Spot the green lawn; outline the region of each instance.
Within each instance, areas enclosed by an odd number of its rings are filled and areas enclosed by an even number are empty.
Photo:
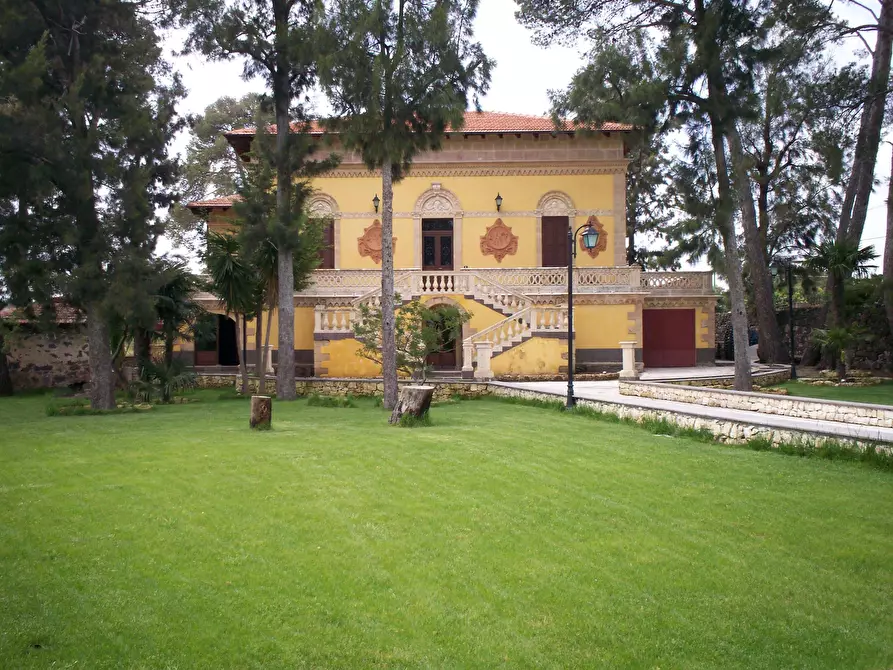
[[[893,381],[885,381],[877,385],[860,387],[860,386],[841,387],[833,386],[815,386],[795,381],[791,381],[780,385],[775,388],[786,388],[790,395],[838,401],[856,402],[889,405],[893,405]]]
[[[893,664],[893,474],[858,464],[792,457],[653,435],[638,428],[489,400],[436,406],[433,426],[411,430],[387,427],[384,413],[367,402],[357,409],[310,407],[304,402],[274,405],[274,431],[251,433],[245,401],[205,402],[125,415],[46,418],[43,397],[0,400],[0,668],[582,668],[890,668]]]

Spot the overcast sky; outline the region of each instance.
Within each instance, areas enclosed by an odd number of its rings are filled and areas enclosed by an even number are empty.
[[[513,0],[482,0],[476,22],[476,37],[482,42],[485,52],[497,61],[489,93],[481,100],[484,110],[544,115],[549,112],[548,90],[565,88],[583,62],[580,49],[554,47],[543,49],[532,44],[529,32],[517,23],[514,16],[516,6]],[[238,97],[248,92],[265,90],[260,80],[244,81],[241,77],[242,66],[239,61],[221,62],[208,62],[198,56],[183,57],[172,54],[181,44],[175,33],[167,42],[170,58],[182,74],[188,94],[181,107],[182,113],[200,113],[210,104],[223,95]],[[876,175],[881,182],[873,194],[863,239],[863,244],[873,244],[879,255],[883,252],[886,210],[885,200],[891,161],[891,145],[885,141],[879,154]],[[861,10],[845,9],[847,17],[853,21],[866,22],[866,15]],[[841,52],[841,59],[849,60],[851,51],[861,46],[853,39],[852,45]],[[184,133],[174,147],[179,153],[184,150],[187,139]],[[317,98],[319,107],[324,108],[325,100]],[[159,250],[166,251],[170,246],[162,243]],[[873,45],[874,38],[869,33],[868,38]]]

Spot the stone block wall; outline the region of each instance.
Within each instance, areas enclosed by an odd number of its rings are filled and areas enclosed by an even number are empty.
[[[316,394],[327,396],[342,396],[369,397],[383,395],[383,383],[381,379],[348,379],[308,378],[296,380],[296,392],[301,396]],[[445,400],[455,396],[466,398],[478,397],[488,394],[488,384],[484,382],[462,382],[454,381],[444,382],[432,380],[426,384],[435,386],[434,400]],[[205,374],[197,376],[197,387],[202,388],[230,388],[238,390],[241,386],[241,377],[232,375],[219,375]],[[249,378],[249,389],[252,394],[257,392],[259,383],[256,378]],[[275,379],[267,378],[267,391],[272,393],[275,386]],[[407,380],[399,380],[399,386],[416,384],[420,382]]]
[[[750,411],[806,419],[832,421],[883,428],[893,428],[893,407],[858,403],[836,402],[758,393],[661,383],[620,380],[620,393],[624,395],[695,404],[707,406]]]
[[[753,439],[760,438],[767,440],[773,445],[807,443],[817,447],[829,442],[841,444],[858,451],[862,451],[869,446],[885,453],[891,453],[891,447],[878,445],[869,441],[781,429],[767,426],[758,426],[735,421],[680,413],[609,402],[578,399],[576,405],[604,412],[609,412],[623,419],[629,419],[640,423],[650,420],[665,420],[675,425],[696,430],[708,430],[720,443],[744,444]],[[490,394],[498,396],[537,400],[562,401],[559,396],[534,391],[491,385]]]
[[[666,380],[665,383],[681,386],[693,386],[707,388],[732,389],[733,381],[731,377],[734,371],[731,367],[729,373],[730,377],[722,378],[713,378]],[[774,370],[754,372],[752,375],[753,384],[761,386],[771,386],[783,383],[790,380],[790,368],[786,366]]]
[[[20,390],[43,388],[52,388],[90,382],[86,333],[81,326],[64,326],[54,333],[39,333],[26,330],[21,330],[5,337],[9,350],[7,354],[14,388]]]

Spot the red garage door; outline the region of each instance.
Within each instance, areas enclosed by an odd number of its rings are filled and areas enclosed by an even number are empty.
[[[666,367],[688,367],[696,365],[695,325],[695,309],[644,309],[643,314],[643,359],[645,368]]]

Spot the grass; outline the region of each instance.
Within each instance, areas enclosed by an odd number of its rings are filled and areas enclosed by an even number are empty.
[[[274,402],[273,432],[250,432],[247,404],[216,401],[217,392],[208,392],[201,403],[157,407],[149,413],[45,418],[43,398],[0,399],[0,667],[7,668],[329,668],[571,668],[890,668],[893,664],[893,485],[890,473],[852,463],[805,459],[706,443],[687,437],[659,436],[623,423],[489,400],[435,406],[432,425],[422,430],[395,430],[371,400],[357,399],[353,410]]]
[[[893,405],[893,381],[885,381],[879,384],[871,386],[816,386],[796,381],[791,381],[774,387],[787,389],[790,395],[836,401],[856,402],[886,405]]]

